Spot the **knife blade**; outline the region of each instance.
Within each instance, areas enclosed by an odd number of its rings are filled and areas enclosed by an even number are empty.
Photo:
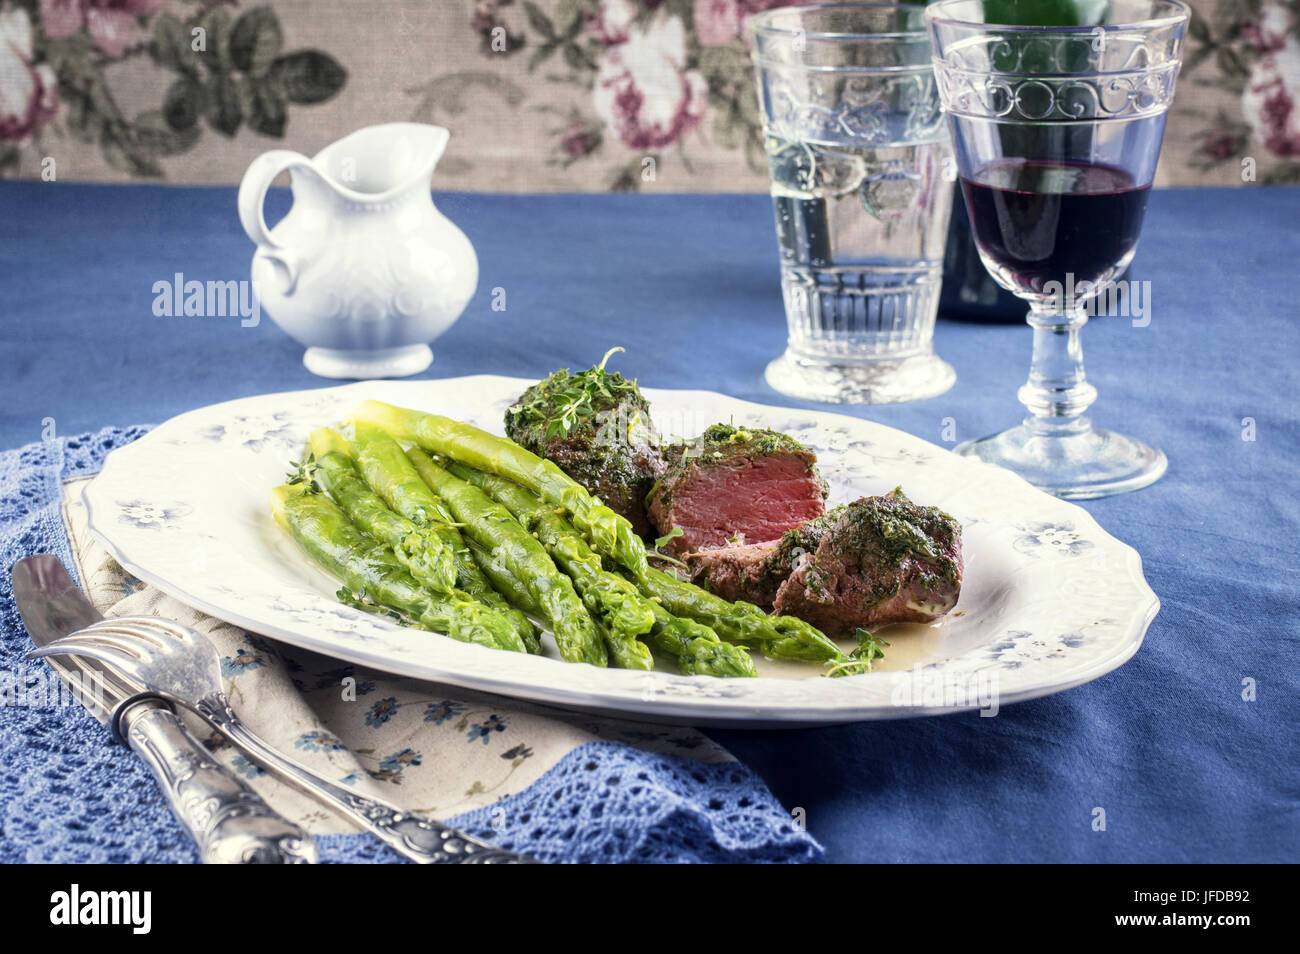
[[[205,863],[315,863],[319,857],[311,835],[272,810],[250,787],[217,760],[188,731],[167,702],[156,697],[139,695],[139,690],[109,672],[75,656],[47,657],[47,661],[80,703],[101,723],[115,722],[120,735],[151,770],[177,820],[190,832]],[[54,555],[40,554],[17,561],[10,572],[14,595],[22,620],[37,648],[103,619]]]

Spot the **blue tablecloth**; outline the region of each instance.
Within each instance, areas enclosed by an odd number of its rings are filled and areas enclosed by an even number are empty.
[[[1131,278],[1151,281],[1151,325],[1099,318],[1083,334],[1090,377],[1101,390],[1094,419],[1162,446],[1171,460],[1168,476],[1146,491],[1084,504],[1110,532],[1138,548],[1163,607],[1137,656],[1118,671],[1067,693],[1006,708],[993,720],[964,715],[803,731],[713,733],[766,780],[788,807],[804,809],[809,828],[834,861],[1294,861],[1300,853],[1300,741],[1297,698],[1297,463],[1297,303],[1300,299],[1300,188],[1252,186],[1235,189],[1155,192]],[[230,319],[165,319],[152,314],[155,281],[244,279],[253,249],[236,223],[233,189],[2,183],[0,187],[0,448],[114,424],[156,422],[193,407],[244,395],[325,385],[300,366],[301,348],[268,321],[249,329]],[[764,385],[763,366],[785,343],[770,208],[760,196],[444,196],[438,204],[475,241],[481,264],[479,291],[462,320],[435,345],[434,377],[486,372],[537,377],[559,366],[587,366],[615,343],[628,348],[620,363],[649,386],[715,389],[758,402],[793,404]],[[938,442],[950,416],[959,440],[996,430],[1020,418],[1014,391],[1027,372],[1030,338],[1025,327],[943,321],[936,347],[958,369],[958,385],[941,397],[909,405],[845,409]],[[506,311],[490,308],[495,287],[506,290]],[[1106,809],[1106,830],[1093,830],[1096,807]],[[1244,680],[1254,681],[1254,701],[1243,699]]]

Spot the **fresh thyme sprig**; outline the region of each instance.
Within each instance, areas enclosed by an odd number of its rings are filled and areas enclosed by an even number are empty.
[[[824,675],[833,678],[871,673],[874,661],[884,658],[884,647],[891,645],[865,629],[859,628],[854,633],[859,646],[846,655],[829,663],[830,669]]]
[[[308,493],[321,494],[322,490],[316,478],[317,467],[313,453],[308,453],[306,457],[295,464],[291,462],[293,469],[287,473],[285,483],[291,485],[306,484]]]
[[[616,372],[606,372],[606,365],[611,356],[626,349],[618,346],[608,350],[599,364],[587,370],[573,374],[566,371],[558,371],[537,387],[529,400],[512,406],[507,413],[517,421],[525,425],[545,424],[543,438],[564,437],[576,430],[586,419],[595,417],[602,410],[617,406],[626,399],[636,401],[639,397],[635,380],[626,379]]]

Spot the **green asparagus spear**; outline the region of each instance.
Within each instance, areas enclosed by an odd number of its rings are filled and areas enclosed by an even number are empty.
[[[462,641],[499,649],[525,652],[523,641],[510,629],[504,635],[496,628],[483,624],[484,608],[481,603],[433,593],[421,585],[398,560],[391,550],[357,528],[327,495],[313,492],[301,485],[276,487],[271,494],[272,515],[319,565],[344,582],[351,591],[363,593],[372,601],[401,612],[424,627]]]
[[[435,590],[472,603],[477,597],[456,587],[457,571],[454,546],[461,543],[457,532],[453,541],[444,541],[434,527],[417,525],[389,508],[383,498],[374,492],[358,471],[348,441],[330,428],[320,428],[312,434],[309,442],[317,478],[349,517],[364,531],[391,548],[398,559],[418,581]],[[494,630],[503,644],[509,644],[517,637],[531,653],[541,651],[536,627],[498,598],[487,602],[481,615],[483,624]]]
[[[372,490],[357,469],[347,441],[337,432],[329,428],[319,428],[310,435],[309,443],[318,479],[352,521],[364,531],[392,548],[394,553],[419,581],[439,592],[449,592],[455,589],[457,572],[452,551],[428,524],[420,526],[390,509],[382,497]]]
[[[491,582],[492,586],[509,600],[512,605],[538,618],[544,618],[544,612],[531,593],[512,573],[500,558],[471,540],[467,542],[468,549],[481,570]]]
[[[754,645],[768,657],[815,661],[840,660],[843,656],[838,646],[817,629],[804,621],[792,616],[771,616],[752,604],[741,602],[732,603],[660,570],[651,568],[639,588],[645,595],[660,602],[672,615],[691,618],[708,625],[724,640]]]
[[[628,521],[602,504],[552,462],[542,459],[511,441],[449,418],[397,407],[375,401],[366,401],[353,411],[350,421],[355,424],[365,423],[380,427],[397,439],[415,443],[429,451],[519,483],[548,502],[564,509],[576,527],[584,533],[597,552],[617,561],[633,573],[637,580],[643,579],[648,568],[644,545]]]
[[[654,666],[652,652],[636,638],[650,631],[655,624],[655,615],[649,603],[628,580],[604,571],[600,557],[587,544],[584,538],[565,521],[559,510],[545,503],[524,488],[506,479],[452,462],[446,469],[458,478],[472,484],[507,508],[527,530],[535,535],[559,567],[569,575],[591,614],[603,622],[607,648],[614,664],[620,668],[651,670]]]
[[[657,624],[648,637],[657,648],[676,657],[679,668],[684,674],[723,677],[756,677],[757,673],[747,650],[743,647],[720,640],[711,628],[694,620],[674,616],[652,599]]]
[[[534,532],[561,566],[570,573],[590,610],[601,615],[608,631],[631,624],[635,635],[647,634],[646,640],[676,658],[683,673],[727,677],[757,675],[746,649],[721,642],[713,631],[697,621],[674,617],[655,601],[644,597],[631,581],[604,570],[599,557],[556,510],[516,483],[454,463],[448,468],[457,476],[476,485],[508,508],[527,528]],[[617,659],[617,651],[613,645],[609,646]]]
[[[457,586],[475,598],[504,614],[510,621],[530,652],[540,652],[540,641],[537,629],[519,610],[512,607],[490,584],[469,552],[446,504],[433,493],[410,464],[400,446],[385,437],[362,445],[350,446],[354,461],[367,484],[398,514],[418,526],[431,528],[452,551],[457,573]]]
[[[500,557],[518,581],[526,587],[540,606],[554,634],[562,656],[569,661],[607,665],[607,654],[597,626],[574,589],[572,581],[558,569],[542,545],[525,530],[506,509],[472,485],[455,477],[435,464],[423,451],[412,447],[408,452],[410,462],[432,490],[447,504],[467,535]],[[364,424],[357,427],[358,443],[364,446],[377,439],[371,428]]]
[[[656,624],[645,639],[658,649],[676,658],[680,671],[688,675],[701,675],[719,677],[753,677],[757,675],[748,651],[742,647],[720,641],[714,632],[706,626],[693,620],[674,617],[653,601],[648,601],[653,608]],[[471,541],[470,549],[496,587],[522,609],[539,616],[541,612],[530,594],[513,576],[502,562]]]

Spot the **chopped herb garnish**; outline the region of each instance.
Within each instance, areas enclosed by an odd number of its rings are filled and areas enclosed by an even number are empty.
[[[588,423],[604,423],[597,420],[598,415],[626,404],[634,410],[626,417],[629,428],[644,426],[635,409],[645,410],[644,401],[639,392],[635,380],[628,380],[618,373],[605,371],[605,366],[612,354],[626,350],[619,346],[607,351],[600,363],[589,369],[575,374],[565,370],[558,371],[526,391],[519,402],[508,409],[506,415],[508,432],[525,431],[535,438],[543,440],[567,436]],[[527,446],[529,439],[521,441]]]
[[[833,678],[870,673],[874,662],[884,657],[884,648],[891,645],[865,629],[858,628],[855,633],[858,646],[848,654],[828,664],[830,668],[825,675]]]
[[[293,469],[286,474],[286,484],[291,486],[303,484],[307,484],[307,492],[314,494],[319,494],[323,492],[316,478],[317,467],[313,453],[309,453],[306,457],[295,464],[291,462]]]

